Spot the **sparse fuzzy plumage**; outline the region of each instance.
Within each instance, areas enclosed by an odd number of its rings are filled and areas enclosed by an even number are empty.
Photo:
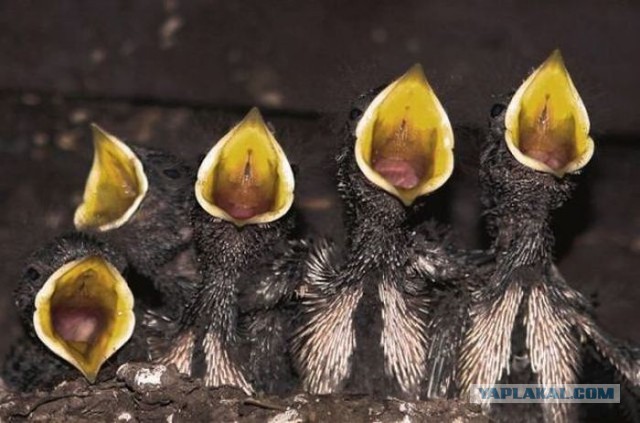
[[[297,295],[295,291],[302,278],[302,264],[309,253],[309,243],[305,241],[290,240],[277,246],[275,251],[265,257],[250,277],[240,277],[238,300],[240,336],[242,342],[241,353],[252,384],[256,390],[278,394],[286,393],[298,385],[293,373],[293,366],[289,352],[289,341],[296,310],[294,300]]]
[[[380,89],[361,96],[351,113],[343,147],[338,156],[338,188],[344,204],[345,245],[343,250],[327,240],[316,241],[307,260],[304,283],[300,289],[301,314],[292,345],[295,362],[305,390],[318,394],[327,394],[342,391],[383,395],[398,394],[414,398],[420,396],[446,396],[452,392],[458,344],[464,328],[465,313],[457,308],[464,308],[468,280],[474,271],[465,258],[444,242],[440,234],[429,225],[417,228],[410,223],[420,211],[418,204],[407,207],[397,198],[370,182],[357,167],[354,151],[355,128],[365,108]],[[445,316],[454,309],[455,315]]]
[[[481,171],[482,199],[495,258],[494,270],[485,287],[477,292],[471,312],[471,325],[466,335],[460,361],[460,381],[463,392],[468,392],[471,384],[517,383],[568,384],[579,383],[584,353],[597,351],[600,360],[610,363],[623,378],[633,385],[639,382],[637,355],[629,347],[611,339],[595,323],[592,308],[586,299],[566,283],[553,263],[553,249],[554,237],[550,227],[551,213],[567,200],[575,183],[573,176],[568,174],[560,178],[552,174],[533,170],[519,163],[509,151],[504,140],[506,103],[498,103],[493,107],[490,126],[481,156]],[[541,417],[546,421],[562,421],[576,419],[576,408],[569,404],[545,403]]]
[[[14,294],[16,307],[23,323],[24,335],[14,343],[2,370],[2,376],[9,387],[20,390],[28,390],[50,388],[64,380],[79,377],[80,373],[69,364],[49,350],[36,336],[33,318],[35,309],[34,299],[47,279],[58,269],[67,263],[83,258],[93,256],[102,257],[114,266],[121,273],[125,272],[127,265],[123,254],[90,236],[78,233],[71,233],[57,238],[37,251],[27,260],[21,281]],[[145,335],[145,328],[139,328],[131,340],[108,361],[118,363],[130,360],[146,360]],[[106,366],[100,373],[100,380],[114,375],[113,366]],[[144,314],[141,304],[136,313],[139,317]]]
[[[255,389],[273,392],[282,391],[292,383],[286,353],[287,322],[276,309],[289,301],[295,288],[291,275],[282,275],[297,265],[286,256],[295,254],[296,244],[289,241],[294,219],[291,212],[275,222],[237,227],[231,223],[209,215],[196,204],[193,211],[195,241],[202,280],[183,319],[178,349],[172,349],[162,361],[176,363],[181,371],[203,378],[207,386],[231,385],[252,393]]]
[[[135,146],[130,148],[140,160],[149,183],[148,191],[137,209],[127,222],[120,227],[95,234],[124,251],[129,262],[136,272],[152,280],[159,274],[162,267],[187,248],[191,241],[192,231],[189,219],[190,194],[194,178],[192,169],[173,155],[162,151]]]

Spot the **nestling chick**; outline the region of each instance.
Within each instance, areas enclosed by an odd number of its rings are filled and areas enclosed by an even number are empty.
[[[410,223],[420,216],[420,198],[435,191],[447,181],[453,170],[453,132],[447,116],[420,68],[417,64],[404,75],[384,88],[364,95],[351,113],[344,144],[338,157],[338,187],[344,204],[346,245],[342,252],[333,244],[323,241],[316,243],[308,261],[308,269],[300,294],[302,298],[302,318],[293,340],[293,352],[304,389],[314,394],[327,394],[342,391],[386,395],[399,394],[410,397],[447,395],[451,391],[459,341],[462,334],[466,312],[461,310],[467,291],[465,285],[471,269],[462,256],[449,249],[438,230],[420,230]]]
[[[281,276],[296,254],[289,240],[295,225],[291,209],[294,192],[294,176],[286,155],[268,128],[258,110],[254,108],[210,150],[200,165],[195,186],[195,202],[192,214],[195,241],[202,280],[194,297],[181,322],[182,328],[170,351],[162,358],[162,362],[176,364],[181,372],[204,378],[205,385],[214,387],[226,385],[236,386],[250,393],[257,389],[279,392],[291,381],[286,344],[289,320],[282,316],[277,307],[292,295],[295,287],[290,285],[292,279]]]
[[[553,264],[554,237],[550,227],[551,213],[568,199],[575,184],[573,175],[579,172],[591,159],[595,145],[589,134],[589,119],[583,103],[566,69],[559,51],[555,51],[541,66],[530,75],[507,103],[496,103],[491,112],[490,127],[482,153],[480,173],[485,211],[495,257],[495,268],[486,286],[478,293],[471,312],[472,323],[465,338],[460,364],[460,381],[463,391],[468,392],[472,384],[517,383],[537,383],[541,385],[579,383],[582,359],[586,351],[598,351],[599,359],[611,363],[620,374],[632,384],[638,384],[638,368],[630,350],[608,336],[595,323],[590,305],[582,295],[567,284]],[[577,417],[574,404],[553,403],[551,399],[541,407],[544,421],[571,421]]]
[[[175,157],[165,152],[138,147],[130,147],[117,138],[93,124],[94,156],[93,164],[87,179],[82,202],[75,211],[74,222],[76,229],[94,234],[106,240],[126,252],[128,261],[139,274],[152,278],[158,275],[162,266],[171,260],[191,242],[191,228],[189,220],[190,188],[193,181],[192,170]]]
[[[102,365],[115,354],[132,336],[136,320],[133,295],[122,274],[127,264],[123,256],[112,248],[88,236],[80,234],[71,234],[58,238],[35,253],[29,259],[20,284],[15,292],[15,301],[19,314],[23,321],[26,334],[15,346],[4,365],[3,378],[10,386],[22,390],[52,387],[64,379],[76,377],[79,370],[91,383],[95,381]],[[119,359],[144,359],[144,349],[133,347],[118,354]]]

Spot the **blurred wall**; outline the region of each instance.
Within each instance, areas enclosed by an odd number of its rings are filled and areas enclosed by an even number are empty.
[[[422,0],[388,1],[237,1],[175,0],[155,1],[133,0],[108,1],[64,0],[48,1],[2,0],[0,4],[0,90],[28,90],[103,97],[120,97],[220,105],[260,105],[286,109],[331,111],[345,107],[354,94],[402,72],[414,62],[421,62],[455,124],[483,124],[492,95],[511,90],[556,47],[561,47],[569,68],[591,114],[594,131],[622,133],[636,132],[640,126],[640,1],[426,1]]]

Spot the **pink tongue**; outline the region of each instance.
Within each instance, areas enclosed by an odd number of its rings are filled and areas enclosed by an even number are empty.
[[[534,159],[544,163],[552,169],[557,170],[561,168],[566,162],[563,158],[556,154],[556,155],[545,151],[534,149],[532,149],[525,152],[528,156]]]
[[[82,308],[71,308],[69,309],[60,309],[53,312],[53,324],[56,331],[64,340],[74,342],[90,342],[98,330],[100,325],[100,319],[96,312]]]
[[[373,166],[376,171],[395,187],[403,189],[411,189],[417,186],[419,182],[419,176],[415,170],[407,161],[395,159],[379,159]]]
[[[229,215],[236,219],[241,220],[245,220],[253,217],[261,213],[256,207],[244,207],[232,204],[224,209]]]
[[[261,202],[253,201],[249,204],[244,204],[240,201],[238,201],[234,198],[229,198],[229,195],[218,195],[216,198],[217,205],[224,210],[233,218],[239,220],[246,220],[270,210],[270,205],[266,202]],[[234,194],[238,194],[236,191]]]

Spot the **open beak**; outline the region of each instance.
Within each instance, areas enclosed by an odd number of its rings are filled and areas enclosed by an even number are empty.
[[[294,194],[294,179],[292,170],[285,154],[265,123],[258,109],[254,107],[244,119],[228,132],[208,153],[199,168],[195,188],[196,198],[201,207],[211,215],[232,222],[239,227],[249,224],[266,223],[277,220],[289,210],[293,202]]]
[[[103,232],[120,227],[130,219],[141,203],[148,189],[148,181],[141,162],[129,147],[117,138],[93,124],[94,156],[93,164],[86,182],[82,203],[76,210],[74,217],[74,222],[76,229]]]
[[[93,384],[103,363],[128,341],[134,331],[135,317],[133,310],[134,301],[133,296],[126,282],[114,266],[101,257],[90,256],[67,263],[51,275],[37,294],[35,300],[34,325],[37,336],[49,349],[78,369]]]
[[[372,183],[400,199],[407,206],[411,205],[417,197],[428,194],[436,190],[445,183],[452,173],[454,164],[453,153],[454,141],[452,128],[447,115],[428,82],[420,65],[414,65],[409,71],[388,86],[377,95],[365,111],[356,128],[355,156],[359,168]]]
[[[587,164],[593,155],[594,143],[589,134],[590,124],[586,109],[569,75],[559,50],[555,50],[546,61],[527,78],[514,95],[507,109],[505,120],[505,140],[510,151],[519,162],[532,169],[553,174],[559,177],[579,170]]]

